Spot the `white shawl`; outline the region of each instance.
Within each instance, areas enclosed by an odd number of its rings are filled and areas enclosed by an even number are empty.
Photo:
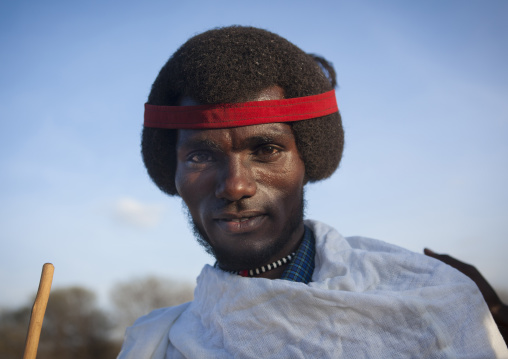
[[[468,278],[456,270],[434,259],[376,240],[359,237],[344,238],[331,227],[315,221],[305,221],[316,236],[316,267],[310,285],[288,281],[239,277],[206,265],[198,278],[194,301],[176,307],[159,309],[140,319],[127,330],[123,347],[119,355],[120,359],[167,358],[488,358],[508,358],[508,351],[500,334],[476,285]]]

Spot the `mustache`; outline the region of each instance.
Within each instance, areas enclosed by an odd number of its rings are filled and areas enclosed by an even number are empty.
[[[251,198],[246,198],[236,201],[232,202],[223,200],[216,203],[210,208],[210,212],[215,215],[227,212],[228,213],[253,212],[267,212],[269,209],[265,203],[259,203],[259,201],[254,200]]]

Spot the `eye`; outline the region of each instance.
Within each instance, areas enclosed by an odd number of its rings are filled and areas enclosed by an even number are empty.
[[[213,161],[213,159],[212,155],[208,152],[194,152],[187,157],[187,161],[195,164],[199,164]]]
[[[255,155],[262,160],[269,160],[273,159],[280,154],[282,150],[280,147],[273,145],[264,145],[260,147],[254,152],[254,156]]]
[[[273,146],[269,145],[271,146],[265,146],[263,147],[259,150],[260,154],[267,155],[271,155],[279,151],[278,149]]]

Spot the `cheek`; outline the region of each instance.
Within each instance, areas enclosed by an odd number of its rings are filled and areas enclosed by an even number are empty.
[[[177,164],[177,168],[175,174],[175,186],[177,191],[180,196],[180,197],[184,198],[183,193],[185,193],[185,188],[184,184],[185,184],[184,176],[182,172],[180,164]]]
[[[302,160],[298,157],[293,156],[293,157],[287,160],[284,165],[279,167],[275,170],[270,171],[266,171],[257,176],[271,196],[285,202],[291,202],[294,200],[298,202],[301,195],[304,184],[305,170]]]
[[[189,171],[184,168],[180,165],[177,165],[177,169],[175,175],[175,186],[179,195],[187,205],[192,213],[193,209],[193,204],[201,197],[200,190],[204,189],[204,184],[201,178],[199,173]]]
[[[300,188],[302,188],[305,183],[305,167],[302,159],[298,156],[294,158],[292,166],[292,174],[291,178],[295,179],[294,180],[292,184]]]
[[[303,162],[299,156],[295,155],[289,159],[281,172],[281,179],[286,187],[293,192],[296,187],[299,191],[304,183],[305,172],[305,168]]]

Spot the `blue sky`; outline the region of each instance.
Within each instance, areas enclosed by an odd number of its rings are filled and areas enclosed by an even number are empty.
[[[42,264],[50,261],[56,266],[54,286],[80,284],[97,291],[105,303],[110,285],[135,276],[154,274],[194,281],[203,264],[213,262],[192,239],[179,198],[169,198],[158,191],[146,174],[138,151],[144,106],[152,81],[169,56],[190,36],[214,27],[237,24],[261,27],[280,34],[308,52],[322,55],[335,64],[339,86],[337,94],[346,132],[346,146],[342,166],[330,180],[307,187],[307,216],[335,226],[343,235],[361,235],[382,239],[420,253],[425,245],[438,252],[447,252],[476,265],[496,287],[507,290],[508,254],[508,70],[508,3],[504,1],[358,1],[213,1],[175,1],[3,2],[0,6],[0,116],[2,127],[0,134],[0,239],[3,247],[0,253],[0,306],[22,304],[36,290]]]

